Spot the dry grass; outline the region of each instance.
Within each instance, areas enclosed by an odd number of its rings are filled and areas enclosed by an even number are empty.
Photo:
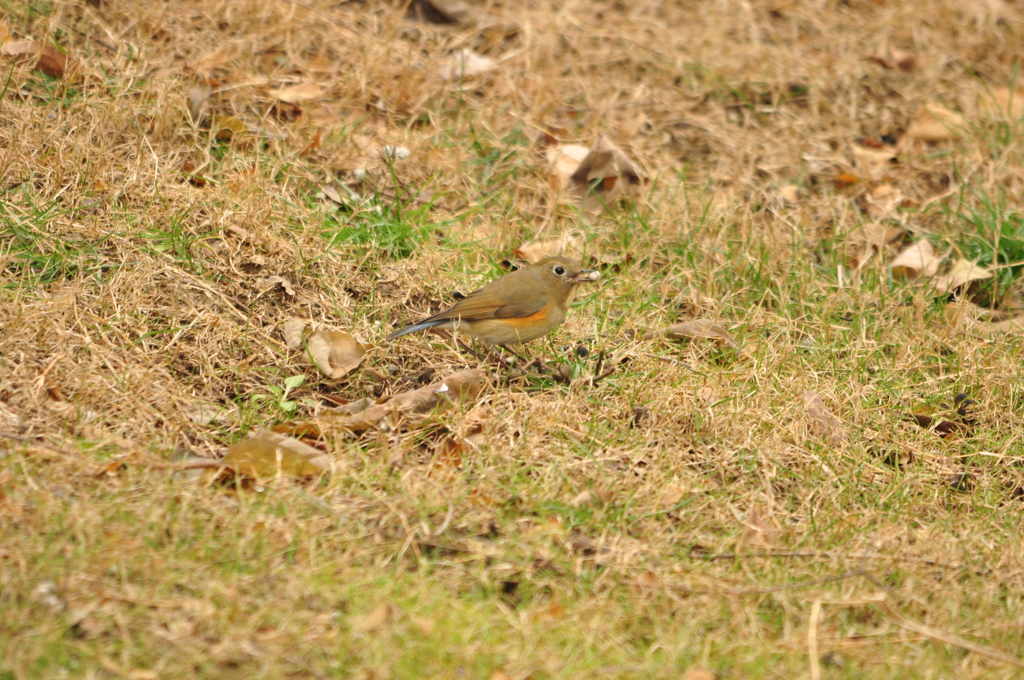
[[[1024,650],[1024,551],[1020,526],[1022,341],[1012,334],[983,340],[952,320],[930,286],[893,280],[885,264],[902,246],[891,244],[857,271],[845,243],[869,217],[871,190],[892,184],[905,200],[879,219],[958,255],[1000,230],[1002,261],[1024,259],[1022,155],[1017,121],[984,113],[980,99],[1014,82],[1024,53],[1020,2],[957,0],[890,2],[509,3],[480,5],[468,23],[431,24],[386,3],[0,1],[0,15],[15,38],[59,44],[82,63],[81,75],[56,80],[4,56],[0,126],[0,678],[73,677],[535,678],[678,677],[689,668],[710,668],[719,678],[1018,677]],[[339,461],[333,474],[305,485],[283,478],[238,490],[161,468],[177,450],[215,459],[255,427],[311,417],[341,401],[394,394],[481,361],[433,335],[372,346],[362,369],[333,384],[281,340],[287,317],[350,332],[371,346],[392,329],[499,275],[522,242],[578,232],[605,279],[581,297],[563,328],[533,347],[547,368],[512,371],[484,362],[491,381],[478,401],[401,432],[373,432],[318,442]],[[585,146],[604,133],[647,169],[651,180],[638,200],[609,214],[586,213],[548,178],[544,134]],[[856,142],[897,140],[928,100],[962,111],[968,128],[954,141],[904,150],[882,177],[867,178],[852,153]],[[654,338],[670,322],[700,317],[731,328],[741,350]],[[436,76],[450,53],[466,46],[502,60],[495,71],[460,84]],[[912,422],[915,409],[960,423],[952,399],[960,391],[976,399],[974,424],[944,439]],[[801,394],[818,392],[850,438],[836,449],[812,433]],[[293,107],[276,104],[269,90],[316,81],[324,95]],[[972,301],[1012,310],[1023,290],[1007,266],[998,292]],[[354,192],[341,212],[317,196],[330,181]],[[294,414],[279,397],[286,378],[303,374]],[[878,64],[894,48],[914,55],[910,71]],[[378,153],[386,144],[409,148],[410,157],[387,164]],[[789,184],[800,186],[796,202],[779,197]],[[592,385],[599,362],[616,370]],[[285,277],[294,293],[267,282]]]

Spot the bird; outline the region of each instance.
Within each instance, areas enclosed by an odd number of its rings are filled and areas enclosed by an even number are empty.
[[[507,274],[464,297],[451,307],[407,327],[388,334],[385,339],[392,340],[407,334],[429,329],[458,330],[488,345],[503,346],[528,342],[546,335],[562,323],[579,284],[599,280],[600,274],[597,270],[584,269],[566,257],[552,256]]]

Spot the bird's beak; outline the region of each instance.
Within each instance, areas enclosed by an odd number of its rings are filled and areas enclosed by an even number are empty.
[[[600,271],[588,269],[586,270],[582,270],[575,275],[572,280],[576,283],[591,282],[599,280],[601,276]]]

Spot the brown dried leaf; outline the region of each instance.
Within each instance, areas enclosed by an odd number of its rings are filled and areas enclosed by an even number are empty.
[[[682,676],[681,680],[715,680],[715,676],[714,673],[706,669],[690,669]]]
[[[286,344],[287,349],[292,350],[299,349],[302,345],[303,332],[307,326],[307,322],[296,319],[287,319],[283,325],[283,334]]]
[[[352,627],[353,632],[360,633],[366,633],[371,632],[380,628],[392,620],[394,616],[396,608],[388,602],[381,605],[370,614],[356,621]]]
[[[413,0],[409,12],[431,22],[458,24],[467,22],[473,17],[473,7],[462,0]]]
[[[966,121],[960,114],[936,103],[928,102],[918,109],[915,119],[908,128],[902,141],[901,146],[907,147],[907,139],[911,145],[914,142],[937,143],[957,139],[966,131]]]
[[[867,199],[867,213],[876,219],[882,219],[893,213],[903,200],[903,195],[898,189],[888,184],[883,184],[873,188]]]
[[[463,49],[450,55],[439,71],[440,78],[449,81],[475,77],[495,69],[498,64],[497,60],[485,55],[481,55],[468,48]]]
[[[779,527],[773,520],[762,518],[756,508],[750,510],[743,522],[745,528],[742,539],[743,544],[758,544],[765,547],[772,547],[776,543],[779,532]]]
[[[269,89],[269,95],[276,100],[290,104],[295,104],[316,99],[322,96],[324,92],[321,86],[315,83],[306,83],[277,89]]]
[[[873,180],[878,180],[885,176],[892,167],[893,161],[897,161],[896,150],[889,147],[871,148],[855,144],[852,148],[855,166],[859,174]]]
[[[698,319],[692,321],[676,324],[669,327],[665,334],[669,339],[678,340],[710,339],[721,345],[725,345],[733,349],[739,349],[738,343],[728,331],[718,324],[708,319]]]
[[[280,285],[287,295],[294,296],[295,292],[290,281],[284,277],[278,276],[270,276],[263,281],[263,288],[268,290]]]
[[[582,244],[579,237],[570,233],[565,233],[556,239],[541,241],[536,241],[522,245],[515,249],[514,255],[518,258],[532,264],[550,256],[561,255],[577,260],[582,256]]]
[[[991,117],[1006,117],[1016,120],[1024,117],[1024,91],[1019,85],[1013,90],[1007,87],[994,88],[990,93],[986,93],[980,98],[979,107],[982,113]]]
[[[849,266],[855,270],[862,269],[872,257],[882,251],[884,246],[896,240],[903,234],[903,230],[897,227],[883,225],[876,223],[865,223],[853,229],[850,234],[847,241],[850,253]]]
[[[222,143],[229,142],[248,134],[248,127],[243,121],[236,117],[232,116],[215,115],[211,117],[210,126],[211,132],[215,140]]]
[[[985,268],[979,266],[973,261],[966,260],[961,258],[955,263],[947,274],[933,278],[933,284],[938,291],[945,294],[955,290],[973,281],[991,278],[993,274]]]
[[[211,88],[205,83],[199,83],[188,89],[189,105],[189,111],[193,124],[197,124],[201,120],[205,105],[212,92]]]
[[[613,493],[606,489],[594,488],[582,492],[572,499],[571,505],[575,507],[579,507],[587,505],[591,505],[599,507],[603,506],[610,502],[613,497]]]
[[[1012,333],[1024,333],[1024,314],[1010,319],[993,323],[974,323],[971,327],[972,332],[981,337],[990,338]]]
[[[891,263],[892,277],[897,278],[915,279],[923,276],[927,278],[933,276],[937,272],[941,259],[936,254],[934,248],[928,240],[922,239],[909,246],[898,255]]]
[[[484,386],[484,376],[479,370],[469,369],[449,375],[444,380],[394,396],[382,403],[370,406],[364,410],[356,413],[333,409],[324,412],[307,426],[305,431],[340,431],[357,432],[377,426],[390,417],[417,420],[432,413],[441,412],[455,403],[474,400]]]
[[[330,469],[331,456],[296,439],[259,428],[253,436],[230,447],[222,463],[237,474],[260,479],[264,479],[282,475],[298,478],[312,477]]]
[[[779,196],[783,202],[791,204],[797,202],[799,198],[800,188],[797,184],[789,184],[779,189]]]
[[[346,375],[359,366],[366,352],[366,348],[349,333],[330,331],[315,331],[307,338],[307,344],[311,356],[318,369],[330,379],[336,380]]]
[[[849,439],[840,421],[829,410],[820,396],[812,391],[805,391],[802,395],[805,410],[808,420],[809,430],[812,435],[827,442],[832,446],[837,448],[848,443]]]
[[[571,178],[580,166],[581,162],[589,155],[591,149],[577,145],[560,145],[551,147],[546,151],[552,187],[557,190],[565,189],[570,186]]]
[[[622,151],[602,135],[596,141],[569,179],[570,186],[579,193],[594,199],[587,207],[592,208],[599,208],[602,203],[607,204],[613,199],[630,192],[639,187],[646,174]]]
[[[40,41],[28,40],[8,43],[2,46],[2,51],[5,55],[15,57],[23,57],[35,59],[34,68],[48,76],[55,78],[63,78],[66,74],[81,70],[81,64],[76,60],[52,46],[46,44]]]
[[[186,70],[192,72],[200,79],[212,85],[210,81],[213,75],[214,71],[224,66],[230,57],[230,51],[226,48],[221,48],[213,52],[209,53],[186,65]]]

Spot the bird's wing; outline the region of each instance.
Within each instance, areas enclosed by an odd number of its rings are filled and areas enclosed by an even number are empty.
[[[547,303],[547,295],[534,296],[530,299],[518,299],[514,296],[501,300],[496,300],[493,296],[479,295],[481,291],[477,291],[461,300],[451,307],[431,317],[429,321],[462,319],[471,321],[498,318],[515,318],[531,316],[543,310]]]

